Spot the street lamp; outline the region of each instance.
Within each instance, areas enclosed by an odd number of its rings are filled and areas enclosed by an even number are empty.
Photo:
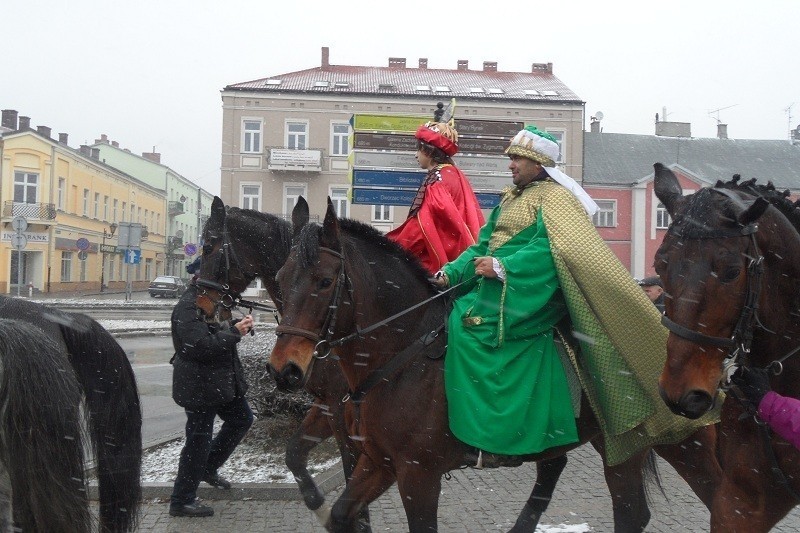
[[[109,231],[108,233],[104,227],[103,232],[103,239],[101,249],[102,258],[101,269],[101,276],[100,280],[101,282],[100,293],[104,292],[105,288],[104,276],[105,266],[105,246],[107,237],[113,237],[114,234],[117,228],[117,224],[112,222],[109,227]]]

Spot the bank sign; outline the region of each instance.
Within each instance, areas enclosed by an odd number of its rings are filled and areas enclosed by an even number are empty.
[[[26,238],[28,244],[45,243],[49,243],[49,234],[46,232],[23,232],[23,234]],[[17,232],[11,231],[2,231],[2,235],[0,241],[7,242],[11,242],[13,236]]]

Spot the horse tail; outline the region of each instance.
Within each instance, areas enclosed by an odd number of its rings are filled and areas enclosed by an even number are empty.
[[[132,531],[137,527],[141,495],[142,427],[142,415],[135,375],[124,351],[111,334],[92,318],[78,313],[71,313],[68,321],[59,322],[60,329],[85,396],[89,414],[91,438],[97,458],[97,469],[101,530],[116,532]]]
[[[0,324],[0,458],[7,471],[12,493],[14,519],[23,531],[90,531],[92,522],[84,476],[84,421],[81,412],[81,391],[66,355],[56,343],[46,336],[32,334],[29,324],[10,319],[1,319]]]
[[[649,504],[652,504],[652,495],[651,486],[655,486],[665,499],[667,496],[665,491],[659,474],[655,451],[651,448],[647,454],[642,467],[642,471],[645,491],[645,495]]]

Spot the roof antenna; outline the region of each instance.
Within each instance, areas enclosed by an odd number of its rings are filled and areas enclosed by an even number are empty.
[[[719,111],[734,107],[739,104],[735,104],[728,106],[711,111],[708,112],[708,115],[711,116],[715,113],[716,113],[716,117],[711,117],[716,119],[718,125],[723,123],[721,122],[719,115]]]

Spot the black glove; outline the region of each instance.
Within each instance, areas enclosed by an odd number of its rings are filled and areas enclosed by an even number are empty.
[[[731,376],[731,382],[738,386],[747,399],[757,408],[766,393],[770,390],[769,379],[769,375],[767,370],[758,368],[742,367]]]

